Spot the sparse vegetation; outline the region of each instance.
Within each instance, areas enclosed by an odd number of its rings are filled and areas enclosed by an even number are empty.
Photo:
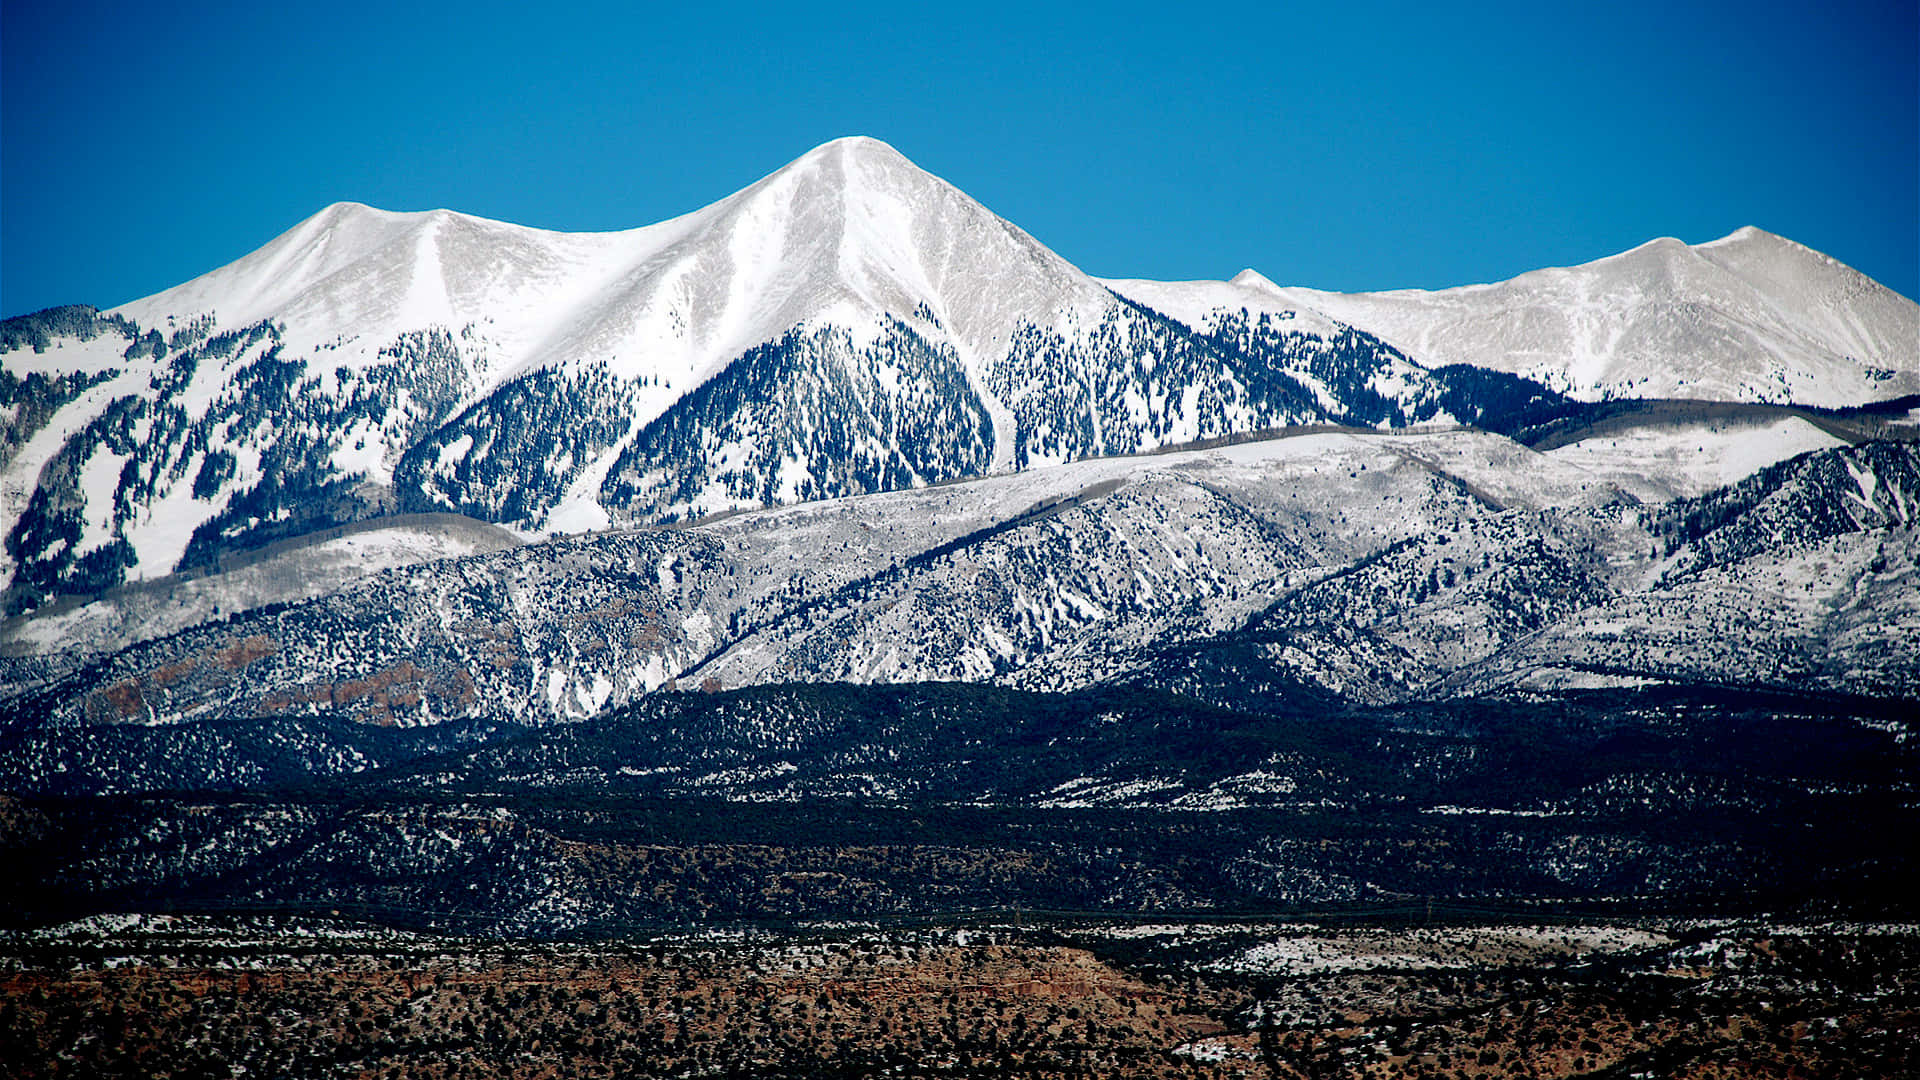
[[[1911,928],[1757,926],[1679,929],[1645,947],[1569,953],[1556,946],[1550,926],[1496,961],[1439,969],[1399,963],[1371,972],[1271,977],[1195,962],[1224,941],[1348,941],[1350,930],[1206,925],[799,932],[793,935],[686,934],[613,943],[506,945],[287,923],[125,920],[14,941],[0,955],[0,1068],[17,1077],[353,1076],[562,1077],[657,1075],[1040,1077],[1456,1077],[1902,1075],[1920,1064],[1920,941]]]

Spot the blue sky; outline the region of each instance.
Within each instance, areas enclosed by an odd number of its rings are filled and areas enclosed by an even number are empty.
[[[7,0],[0,8],[0,314],[64,303],[118,304],[185,280],[246,253],[329,202],[351,199],[398,211],[443,207],[546,228],[596,231],[650,223],[714,201],[834,136],[879,136],[1095,275],[1222,279],[1249,265],[1282,282],[1346,290],[1463,284],[1599,257],[1663,234],[1698,243],[1753,223],[1825,251],[1910,296],[1920,294],[1920,88],[1915,3],[1312,4],[1074,5],[689,5],[525,3],[116,3]]]

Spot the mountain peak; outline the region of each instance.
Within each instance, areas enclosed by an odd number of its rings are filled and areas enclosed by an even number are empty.
[[[343,200],[329,204],[312,216],[310,220],[325,221],[332,221],[364,215],[384,215],[388,212],[357,201]]]
[[[1280,287],[1265,276],[1252,268],[1246,268],[1232,278],[1230,284],[1246,288],[1252,288],[1275,293],[1280,293]]]
[[[1913,349],[1920,306],[1804,244],[1746,225],[1717,240],[1696,244],[1659,236],[1626,251],[1573,266],[1534,270],[1506,281],[1446,290],[1359,294],[1309,293],[1307,302],[1328,316],[1378,336],[1424,365],[1470,364],[1534,378],[1575,397],[1674,397],[1840,406],[1903,396],[1920,385]]]
[[[906,177],[934,179],[891,145],[874,137],[857,135],[837,138],[813,148],[764,179],[762,183],[802,174],[828,177],[839,186],[851,185],[866,177],[891,177],[896,184]]]
[[[1745,225],[1718,239],[1703,243],[1698,247],[1716,247],[1755,242],[1791,242],[1782,237],[1752,225]]]
[[[1710,258],[1746,262],[1761,261],[1816,262],[1836,267],[1844,265],[1828,256],[1794,240],[1748,224],[1739,228],[1721,238],[1695,245],[1694,250]]]
[[[312,226],[366,225],[374,227],[397,225],[418,225],[448,218],[466,216],[447,209],[437,209],[425,211],[394,211],[372,206],[361,202],[348,200],[331,203],[303,221],[296,229]]]
[[[852,156],[866,158],[905,161],[905,157],[891,145],[874,137],[862,135],[852,135],[839,137],[819,145],[802,156],[799,160],[803,161],[832,154],[844,157]]]
[[[1113,301],[1105,289],[958,188],[921,168],[883,140],[859,135],[833,139],[697,215],[699,223],[670,254],[694,269],[690,283],[712,273],[732,283],[714,294],[742,300],[733,316],[710,321],[723,328],[721,354],[773,339],[790,326],[841,310],[862,321],[873,311],[903,316],[926,308],[978,355],[996,355],[1021,324],[1046,325],[1104,308]],[[726,304],[710,304],[688,323],[717,313]],[[991,286],[1012,274],[1021,282],[1017,288]]]

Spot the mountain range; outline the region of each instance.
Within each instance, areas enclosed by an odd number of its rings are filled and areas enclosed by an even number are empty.
[[[698,921],[940,917],[1006,905],[1088,912],[1282,913],[1437,896],[1497,912],[1911,911],[1915,707],[1920,684],[1920,307],[1813,250],[1753,228],[1693,247],[1667,238],[1580,266],[1435,292],[1340,294],[1277,285],[1252,269],[1216,283],[1095,279],[880,141],[835,140],[707,209],[627,232],[572,236],[453,214],[332,205],[234,264],[122,308],[61,307],[0,322],[0,852],[23,876],[0,927],[111,911],[357,912],[388,923],[500,935],[612,933]]]
[[[565,235],[446,212],[388,213],[353,203],[330,206],[244,258],[180,286],[107,312],[68,307],[8,320],[0,337],[10,422],[0,434],[0,508],[7,612],[213,566],[221,559],[342,525],[405,514],[449,513],[504,526],[523,538],[693,520],[723,512],[893,490],[1312,423],[1380,429],[1459,424],[1519,435],[1602,399],[1675,397],[1826,407],[1859,405],[1920,392],[1916,305],[1817,253],[1755,229],[1692,248],[1665,239],[1596,263],[1438,293],[1335,294],[1276,288],[1252,270],[1218,283],[1099,282],[880,141],[853,137],[826,144],[750,187],[685,217],[625,232]]]

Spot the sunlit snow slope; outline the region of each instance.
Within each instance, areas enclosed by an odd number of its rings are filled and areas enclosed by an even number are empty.
[[[1122,299],[965,195],[872,138],[835,140],[713,206],[646,228],[590,236],[548,232],[442,211],[395,214],[352,203],[331,206],[234,264],[106,314],[70,307],[9,320],[1,336],[10,424],[0,442],[9,609],[211,564],[226,554],[391,512],[454,512],[536,534],[685,519],[723,511],[879,491],[1310,421],[1390,426],[1454,417],[1417,367],[1376,339],[1330,323],[1238,325],[1205,335]]]
[[[413,726],[457,719],[526,724],[583,718],[665,689],[794,683],[962,681],[1061,691],[1105,685],[1156,687],[1232,708],[1403,702],[1553,688],[1668,683],[1915,699],[1920,693],[1920,448],[1893,440],[1816,449],[1699,496],[1650,505],[1586,465],[1477,431],[1379,433],[1314,432],[1207,449],[1097,459],[961,483],[748,512],[677,530],[633,530],[512,547],[367,575],[326,596],[263,607],[89,657],[58,655],[0,667],[0,728],[306,716]]]
[[[723,512],[878,492],[1311,423],[1383,429],[1456,422],[1509,433],[1563,416],[1566,392],[1854,403],[1916,390],[1912,304],[1826,258],[1757,231],[1693,249],[1663,240],[1611,260],[1448,293],[1345,297],[1276,287],[1251,271],[1228,283],[1097,282],[963,193],[872,138],[837,139],[709,207],[645,228],[602,234],[554,233],[447,212],[391,213],[348,202],[327,208],[232,265],[110,312],[64,307],[0,322],[0,604],[9,615],[132,582],[215,569],[236,554],[393,513],[457,513],[533,536],[696,519]]]
[[[1158,297],[1182,307],[1178,316],[1192,323],[1215,309],[1295,310],[1330,317],[1376,335],[1424,365],[1467,364],[1524,375],[1583,400],[1606,397],[1685,398],[1844,406],[1920,393],[1920,306],[1824,254],[1749,226],[1715,241],[1690,246],[1667,237],[1580,266],[1537,270],[1504,282],[1439,290],[1344,294],[1301,288],[1278,288],[1252,270],[1224,283],[1109,282],[1117,291],[1150,304]]]

